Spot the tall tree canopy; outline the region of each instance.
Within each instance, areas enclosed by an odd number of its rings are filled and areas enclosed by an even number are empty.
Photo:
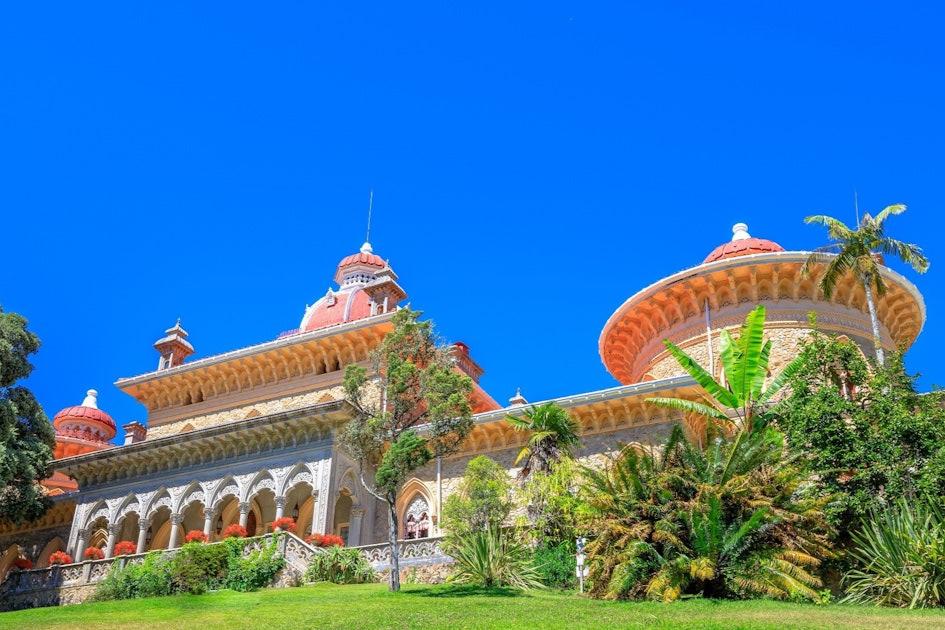
[[[410,473],[436,458],[456,452],[473,426],[469,398],[472,391],[472,380],[457,370],[447,348],[437,344],[430,321],[419,321],[419,312],[401,308],[393,317],[394,328],[384,339],[372,356],[373,368],[371,372],[359,365],[350,365],[345,369],[344,386],[347,399],[358,412],[339,435],[341,444],[360,466],[361,482],[368,491],[388,506],[392,567],[390,579],[390,590],[400,590],[399,567],[397,498]],[[367,479],[367,471],[376,470],[373,481]]]
[[[820,279],[820,286],[825,296],[830,297],[841,278],[849,271],[863,285],[872,327],[873,338],[877,360],[880,365],[885,364],[885,354],[882,346],[874,290],[879,297],[885,294],[887,287],[880,271],[881,261],[876,254],[896,256],[919,273],[925,273],[931,265],[918,245],[897,240],[886,235],[885,222],[890,216],[901,214],[906,210],[905,204],[895,204],[886,207],[874,217],[864,213],[855,229],[849,227],[839,220],[825,215],[806,216],[805,223],[824,225],[827,229],[828,237],[835,242],[819,249],[810,255],[803,268],[803,273],[808,274],[815,265],[825,265],[826,269]]]
[[[41,346],[38,337],[27,329],[27,320],[15,313],[5,313],[0,307],[0,518],[17,522],[39,518],[50,504],[38,482],[47,476],[55,443],[53,429],[39,403],[28,389],[15,384],[30,375],[33,367],[28,358]]]
[[[801,367],[786,384],[790,394],[773,409],[777,425],[785,432],[791,445],[808,454],[819,483],[836,498],[828,510],[832,520],[844,535],[873,509],[889,504],[899,496],[913,500],[923,495],[945,498],[945,393],[937,392],[921,395],[915,390],[913,377],[905,373],[901,354],[892,354],[885,366],[872,371],[859,348],[851,341],[816,333],[803,344],[799,359]]]

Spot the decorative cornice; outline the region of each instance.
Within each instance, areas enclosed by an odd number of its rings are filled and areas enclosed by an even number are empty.
[[[696,321],[702,317],[705,302],[715,315],[742,304],[793,302],[815,312],[827,305],[841,307],[855,315],[857,311],[867,318],[864,293],[861,286],[850,278],[840,284],[828,301],[820,291],[818,282],[823,266],[815,267],[810,276],[802,276],[800,271],[811,252],[773,252],[724,259],[683,270],[642,289],[623,303],[606,322],[599,339],[599,351],[606,368],[621,382],[630,383],[640,378],[642,372],[632,367],[646,361],[642,351],[687,321]],[[925,304],[917,288],[903,276],[885,266],[881,269],[889,287],[887,294],[878,300],[877,309],[881,323],[893,344],[911,345],[922,329],[925,319]]]
[[[202,464],[253,453],[266,452],[328,438],[332,430],[349,419],[355,410],[347,401],[332,401],[201,429],[54,461],[53,469],[75,478],[81,488],[87,485],[133,478],[162,471],[178,470],[191,465]]]

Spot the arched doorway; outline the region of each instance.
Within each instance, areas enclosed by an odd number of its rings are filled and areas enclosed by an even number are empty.
[[[48,542],[42,550],[37,558],[35,565],[36,568],[46,568],[48,565],[50,555],[55,552],[65,550],[65,544],[61,537],[57,536]]]
[[[347,547],[349,540],[350,527],[353,502],[350,493],[345,489],[340,492],[334,506],[333,525],[332,532],[342,538]]]

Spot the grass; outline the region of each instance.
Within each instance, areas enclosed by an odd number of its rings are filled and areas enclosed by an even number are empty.
[[[526,594],[498,589],[488,590],[455,587],[405,586],[401,594],[388,593],[384,585],[374,584],[350,586],[320,585],[289,589],[272,589],[251,593],[222,591],[200,596],[182,596],[85,604],[77,606],[36,609],[0,614],[0,628],[69,629],[118,628],[261,628],[272,630],[283,628],[353,628],[360,630],[375,628],[642,628],[830,628],[945,628],[945,611],[915,611],[839,605],[820,606],[763,601],[727,602],[708,600],[690,600],[667,604],[644,602],[602,602],[558,592],[533,592]]]

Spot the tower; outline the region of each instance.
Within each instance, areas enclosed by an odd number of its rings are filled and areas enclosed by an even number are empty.
[[[174,326],[165,331],[165,336],[154,343],[155,349],[159,352],[160,356],[157,370],[165,370],[182,364],[188,356],[194,353],[194,347],[187,341],[188,333],[182,328],[179,317]]]

